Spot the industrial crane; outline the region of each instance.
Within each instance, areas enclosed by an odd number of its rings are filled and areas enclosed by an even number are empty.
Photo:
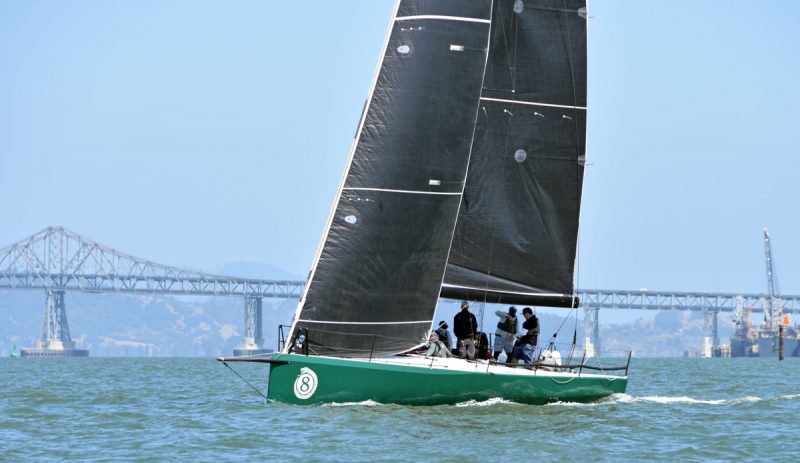
[[[767,345],[759,346],[758,341],[759,337],[768,339],[772,341],[781,321],[782,309],[782,302],[779,297],[780,293],[776,276],[771,246],[771,240],[768,229],[764,228],[764,243],[766,259],[767,277],[767,295],[762,300],[764,311],[764,322],[758,334],[753,331],[751,325],[751,318],[752,306],[745,306],[743,301],[737,301],[737,306],[733,317],[736,327],[734,334],[731,339],[731,355],[735,357],[743,357],[755,355],[765,355]],[[775,346],[773,341],[768,351],[775,351]]]
[[[775,273],[775,269],[771,245],[771,240],[768,229],[764,228],[764,241],[766,261],[768,300],[768,310],[765,310],[765,317],[766,327],[769,332],[777,331],[778,326],[781,322],[783,307],[779,294],[780,294],[777,277]]]
[[[779,294],[779,290],[777,278],[775,274],[774,265],[772,254],[770,237],[767,227],[764,230],[764,238],[766,259],[767,275],[767,280],[768,294],[771,300],[775,298]]]

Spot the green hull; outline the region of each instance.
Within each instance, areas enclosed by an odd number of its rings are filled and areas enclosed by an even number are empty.
[[[481,401],[498,397],[519,403],[540,404],[557,401],[574,402],[587,402],[625,391],[628,378],[598,375],[559,375],[540,371],[535,374],[518,374],[488,373],[484,365],[480,371],[461,371],[443,368],[433,368],[291,354],[274,355],[270,370],[268,395],[269,399],[290,404],[347,403],[371,400],[380,403],[423,405],[453,404],[472,400]],[[507,367],[493,367],[494,372]]]

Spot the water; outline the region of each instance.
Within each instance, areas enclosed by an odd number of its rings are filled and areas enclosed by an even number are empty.
[[[628,392],[594,404],[523,405],[496,400],[452,406],[412,407],[370,403],[318,406],[295,406],[268,404],[220,364],[210,359],[5,359],[0,359],[0,461],[139,461],[342,461],[516,461],[545,459],[563,461],[797,461],[800,409],[799,360],[749,359],[634,359]],[[235,365],[236,370],[259,386],[265,386],[265,365]]]

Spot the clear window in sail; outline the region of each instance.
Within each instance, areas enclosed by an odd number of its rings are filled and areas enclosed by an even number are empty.
[[[523,149],[517,149],[514,154],[514,158],[516,162],[520,163],[524,162],[527,158],[527,152]]]
[[[397,47],[397,52],[403,54],[408,54],[410,51],[411,50],[409,45],[406,45],[404,44]]]

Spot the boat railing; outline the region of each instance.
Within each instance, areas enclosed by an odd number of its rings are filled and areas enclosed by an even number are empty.
[[[487,363],[487,369],[492,365],[497,365],[530,369],[535,370],[569,372],[580,375],[587,371],[606,373],[611,372],[625,372],[619,376],[627,376],[631,365],[632,352],[627,350],[603,349],[603,357],[593,353],[581,352],[575,344],[557,343],[551,341],[544,346],[535,349],[533,357],[536,361],[529,363],[496,362],[490,359]],[[279,348],[282,352],[287,344],[294,346],[294,353],[320,355],[309,345],[314,344],[312,337],[315,332],[326,332],[322,330],[310,330],[304,327],[299,329],[295,334],[288,338],[282,328],[290,328],[286,325],[279,325]],[[372,334],[363,349],[342,349],[340,353],[352,354],[356,350],[371,362],[375,356],[375,346],[378,338],[401,339]],[[336,332],[340,335],[350,335],[364,337],[363,333],[346,333]],[[436,367],[435,357],[431,357],[430,368]],[[424,354],[424,348],[408,352]],[[330,351],[336,351],[336,348],[326,347]],[[557,351],[558,355],[554,357],[553,353]],[[560,363],[563,357],[565,363]],[[620,363],[610,363],[616,360]]]
[[[545,346],[536,348],[533,355],[536,360],[530,363],[492,362],[492,364],[513,367],[518,367],[536,370],[570,372],[575,373],[580,376],[585,371],[608,373],[609,372],[623,372],[620,376],[627,376],[629,371],[633,351],[627,350],[603,349],[603,357],[593,353],[581,352],[576,345],[572,344],[549,342]],[[558,352],[559,356],[554,357],[547,352]],[[566,360],[561,364],[562,358]]]
[[[396,345],[423,344],[422,340],[375,334],[353,333],[320,329],[309,330],[305,327],[300,327],[293,333],[287,336],[283,328],[291,328],[287,325],[279,325],[279,346],[280,352],[291,345],[291,352],[306,355],[327,355],[347,357],[367,358],[370,362],[374,358],[385,354],[379,349],[377,355],[375,351],[380,345],[379,341],[392,340]],[[320,344],[318,334],[334,334],[340,338],[353,337],[361,340],[356,343],[352,343],[350,347],[340,347]]]
[[[284,328],[286,328],[290,329],[292,327],[289,325],[285,325],[282,324],[278,325],[278,348],[277,352],[282,352],[286,344],[286,338],[284,330]]]

